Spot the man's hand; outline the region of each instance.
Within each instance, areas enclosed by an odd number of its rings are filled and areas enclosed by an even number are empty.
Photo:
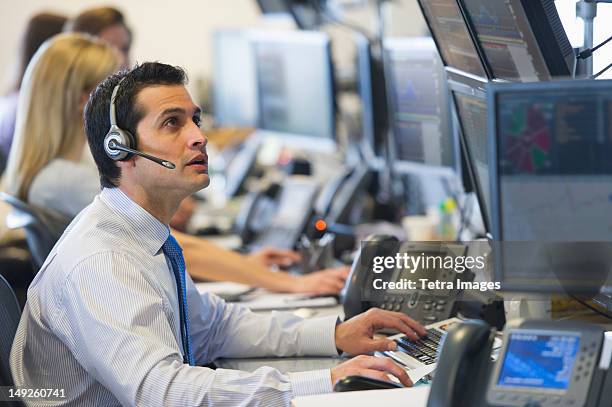
[[[332,387],[339,380],[347,376],[355,375],[364,376],[375,379],[386,381],[390,381],[388,374],[391,374],[400,380],[403,385],[409,387],[413,384],[405,369],[393,361],[389,358],[361,355],[353,358],[331,369],[331,373]]]
[[[300,261],[302,257],[294,251],[277,249],[271,247],[267,247],[258,251],[248,255],[247,257],[267,267],[275,266],[284,267],[288,267]]]
[[[296,278],[292,292],[308,293],[316,295],[334,295],[339,293],[343,287],[350,271],[350,267],[340,267],[336,268],[326,269],[301,276]]]
[[[422,336],[426,335],[426,329],[421,325],[403,313],[387,311],[376,308],[372,308],[366,312],[358,315],[336,326],[335,333],[336,347],[342,351],[354,355],[379,351],[396,350],[397,346],[396,341],[384,338],[374,339],[374,333],[378,330],[384,328],[394,328],[405,334],[411,339],[415,340]]]

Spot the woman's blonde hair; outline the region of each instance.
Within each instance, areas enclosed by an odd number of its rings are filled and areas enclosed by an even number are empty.
[[[84,136],[82,113],[81,109],[83,93],[93,90],[97,84],[117,69],[120,63],[118,52],[108,45],[88,35],[73,33],[68,33],[55,36],[43,44],[33,57],[25,73],[20,93],[14,138],[10,153],[3,183],[6,191],[24,201],[28,201],[28,192],[34,178],[51,160],[65,155],[74,149],[75,143],[82,143]]]

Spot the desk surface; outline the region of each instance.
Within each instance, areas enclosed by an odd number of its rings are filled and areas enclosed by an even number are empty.
[[[262,358],[240,359],[220,359],[214,362],[219,368],[240,370],[252,372],[261,367],[266,366],[274,368],[283,373],[289,373],[323,369],[330,369],[347,360],[342,358],[324,357],[289,357],[285,358]]]
[[[359,391],[338,393],[301,397],[296,398],[291,402],[292,407],[316,407],[337,406],[368,407],[384,405],[419,407],[426,407],[430,389],[430,385],[423,385],[412,388],[381,390]]]

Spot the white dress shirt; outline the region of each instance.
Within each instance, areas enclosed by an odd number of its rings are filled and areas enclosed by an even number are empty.
[[[266,366],[253,372],[208,368],[183,364],[176,285],[170,266],[161,249],[170,230],[119,190],[106,189],[73,221],[52,251],[28,290],[28,300],[19,325],[11,353],[11,369],[16,386],[65,389],[66,398],[60,402],[27,401],[28,405],[112,406],[121,405],[158,406],[186,406],[287,405],[294,396],[331,392],[330,370],[284,374]],[[260,315],[211,295],[200,296],[187,274],[187,298],[193,350],[197,364],[202,365],[221,357],[243,357],[303,355],[337,355],[334,334],[337,317],[305,320],[287,313]]]

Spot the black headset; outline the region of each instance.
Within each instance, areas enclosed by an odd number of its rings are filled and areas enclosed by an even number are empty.
[[[114,88],[110,100],[110,109],[109,113],[110,119],[110,128],[103,141],[104,149],[109,158],[115,161],[123,161],[127,160],[133,155],[137,155],[157,163],[169,169],[173,169],[176,167],[173,163],[136,150],[136,139],[132,133],[117,126],[115,99],[121,84],[125,78],[124,76]]]

